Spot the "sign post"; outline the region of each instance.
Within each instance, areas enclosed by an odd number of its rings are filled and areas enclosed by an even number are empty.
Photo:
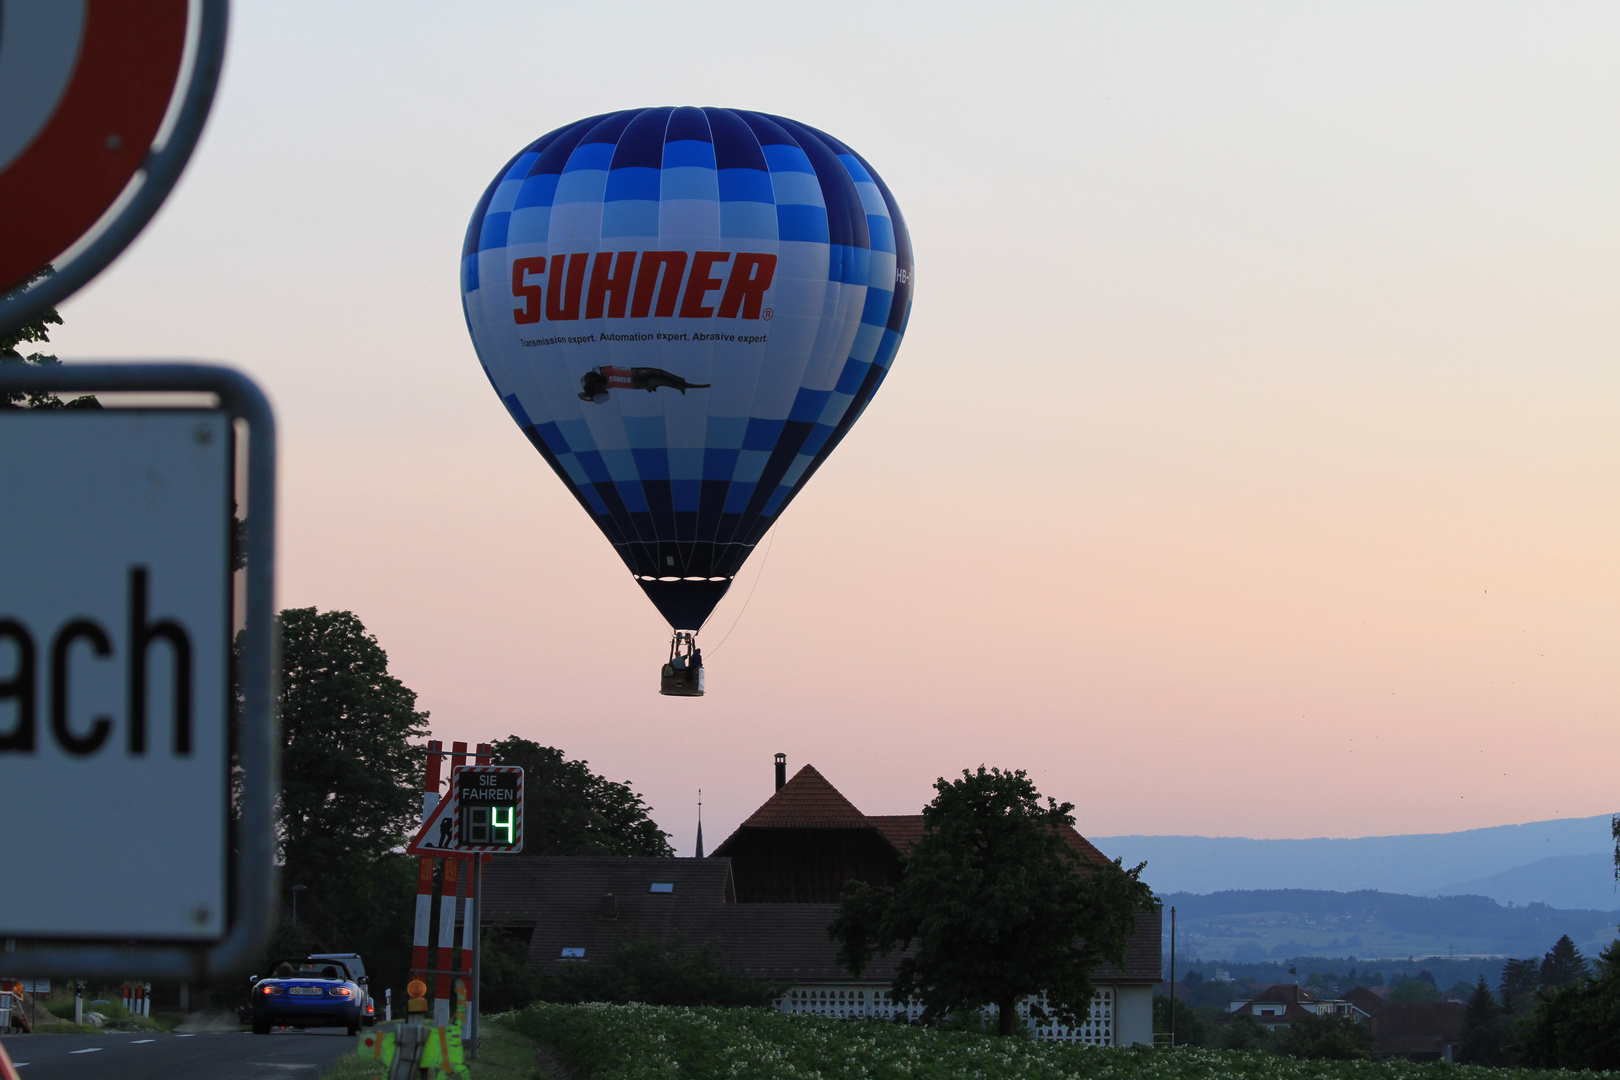
[[[523,772],[522,767],[479,764],[453,766],[449,793],[435,804],[406,850],[411,855],[470,858],[471,884],[464,915],[464,929],[473,955],[470,976],[467,1041],[469,1055],[476,1056],[478,1041],[481,970],[481,873],[483,861],[497,853],[518,853],[523,847],[524,809]]]
[[[469,1042],[476,1055],[481,1015],[481,934],[482,866],[486,852],[505,853],[521,852],[523,844],[523,769],[516,766],[473,765],[457,767],[452,773],[452,789],[457,802],[458,838],[463,850],[472,852],[472,886],[466,917],[472,931],[473,953],[473,973],[469,1007]]]
[[[5,964],[32,976],[195,980],[238,973],[253,961],[272,928],[273,804],[277,783],[273,724],[274,420],[263,394],[245,376],[221,367],[174,364],[78,364],[47,368],[5,365],[0,391],[138,391],[212,396],[213,406],[0,411],[0,618],[0,819],[15,823],[70,794],[75,813],[46,830],[14,829],[7,846],[6,888],[0,891],[0,936],[17,940]],[[236,549],[233,503],[248,508],[246,542]],[[236,610],[236,563],[245,555],[244,606]]]

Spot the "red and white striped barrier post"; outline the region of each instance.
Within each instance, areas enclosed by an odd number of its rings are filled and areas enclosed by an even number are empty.
[[[467,886],[467,901],[463,908],[462,940],[459,967],[460,973],[468,980],[469,994],[471,991],[471,981],[475,927],[476,922],[474,907],[476,900],[472,889],[473,877],[469,870]],[[478,743],[475,764],[486,765],[491,763],[492,749],[489,743]],[[464,1028],[470,1023],[470,1019],[464,1022]]]
[[[425,978],[429,969],[429,939],[431,920],[434,857],[425,855],[420,857],[413,942],[412,975]],[[422,817],[424,822],[438,801],[442,754],[442,741],[430,739],[425,770]]]
[[[434,1003],[434,1027],[440,1027],[449,1024],[451,1009],[451,975],[453,968],[454,931],[457,901],[460,891],[459,869],[462,859],[446,858],[443,863],[443,871],[440,890],[435,976],[432,982]],[[452,742],[451,755],[451,778],[453,782],[455,767],[467,763],[467,743],[460,741]]]

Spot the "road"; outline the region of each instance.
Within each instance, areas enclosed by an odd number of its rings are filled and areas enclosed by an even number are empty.
[[[284,1030],[265,1036],[234,1032],[205,1032],[189,1035],[123,1033],[18,1036],[3,1041],[23,1080],[260,1080],[264,1078],[316,1078],[327,1064],[355,1049],[356,1041],[340,1028],[303,1031]]]

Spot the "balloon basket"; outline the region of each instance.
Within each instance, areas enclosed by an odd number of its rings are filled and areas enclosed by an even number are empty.
[[[705,675],[702,663],[702,654],[695,644],[695,632],[678,631],[672,640],[669,660],[662,666],[660,692],[664,696],[703,696],[705,692]]]

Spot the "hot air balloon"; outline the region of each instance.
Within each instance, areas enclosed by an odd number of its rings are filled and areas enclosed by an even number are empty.
[[[861,155],[825,133],[777,115],[715,108],[667,107],[622,111],[587,118],[550,132],[522,149],[490,182],[471,217],[460,265],[464,312],[480,363],[513,420],[591,516],[675,633],[660,689],[666,694],[701,696],[705,683],[696,635],[762,537],[859,417],[889,370],[907,324],[913,279],[911,246],[901,213],[886,185]]]

